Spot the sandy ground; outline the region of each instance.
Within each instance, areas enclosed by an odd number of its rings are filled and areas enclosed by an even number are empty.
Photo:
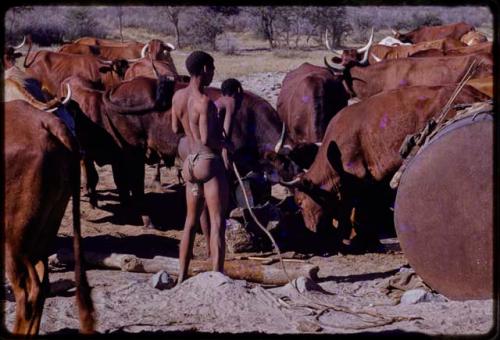
[[[313,333],[349,333],[399,335],[480,335],[489,332],[493,325],[493,300],[456,302],[436,293],[428,293],[428,302],[406,304],[399,301],[403,292],[388,285],[411,271],[396,238],[383,239],[386,252],[354,255],[306,258],[308,262],[319,266],[318,277],[315,282],[302,278],[295,280],[298,291],[289,284],[279,287],[271,287],[229,278],[219,273],[209,272],[198,274],[172,289],[158,290],[150,285],[151,274],[92,269],[88,271],[98,321],[97,328],[98,333],[138,333],[149,335],[165,332],[235,333],[256,332],[272,334]],[[177,257],[185,210],[183,188],[165,189],[169,183],[176,183],[175,170],[162,168],[162,189],[150,187],[154,174],[153,167],[146,166],[146,193],[152,210],[151,217],[158,229],[145,229],[139,221],[133,223],[120,221],[115,215],[118,205],[118,196],[112,179],[111,166],[98,167],[100,181],[98,188],[100,204],[98,209],[91,209],[87,197],[83,197],[81,206],[84,242],[86,249],[106,253],[126,253],[149,259],[157,255]],[[71,269],[59,268],[50,273],[51,288],[54,292],[46,301],[40,334],[75,333],[78,328],[73,285],[74,274]],[[266,98],[274,105],[284,73],[259,73],[240,78],[243,86]],[[67,209],[53,250],[71,247],[71,210]],[[6,284],[5,318],[8,329],[12,329],[15,305],[11,291]],[[195,244],[194,254],[197,259],[205,259],[205,245],[202,235],[198,233]],[[218,86],[222,79],[216,79],[213,85]],[[290,257],[295,254],[290,250],[286,255]],[[236,255],[228,253],[227,259]],[[417,283],[418,277],[412,276]]]

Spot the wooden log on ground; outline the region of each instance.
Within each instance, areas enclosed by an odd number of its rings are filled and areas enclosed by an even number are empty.
[[[124,271],[137,272],[154,273],[163,270],[172,275],[178,276],[179,268],[179,262],[177,258],[157,256],[152,259],[139,258],[134,255],[126,254],[107,254],[91,252],[84,252],[85,259],[89,265],[100,268],[112,269],[116,269]],[[251,282],[274,285],[283,285],[288,283],[288,279],[279,263],[273,266],[267,265],[262,265],[260,261],[244,260],[226,260],[224,266],[224,271],[226,275],[234,279],[243,279]],[[295,279],[301,276],[307,277],[315,280],[320,267],[310,264],[285,262],[285,267],[291,280]],[[74,260],[72,252],[64,250],[49,257],[49,264],[56,265],[73,263]],[[189,267],[189,271],[188,275],[192,276],[202,272],[211,271],[212,266],[210,261],[192,260]]]

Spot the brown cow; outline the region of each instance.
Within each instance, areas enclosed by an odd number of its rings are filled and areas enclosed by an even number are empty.
[[[28,59],[31,49],[31,40],[29,40],[29,48],[24,61],[24,65],[27,75],[39,81],[43,90],[52,96],[56,95],[60,85],[63,80],[68,77],[77,74],[93,82],[95,87],[107,88],[119,82],[123,77],[128,64],[126,60],[104,61],[93,56],[81,55],[77,55],[47,51],[37,51],[28,63]]]
[[[435,40],[447,38],[452,38],[460,40],[462,36],[470,31],[475,31],[475,27],[464,22],[438,26],[423,26],[416,29],[410,32],[403,34],[393,30],[394,37],[404,42],[409,42],[414,44],[419,42]]]
[[[423,42],[411,45],[388,46],[380,45],[373,45],[370,50],[369,63],[373,64],[382,60],[389,59],[393,59],[406,58],[420,51],[423,51],[431,49],[436,49],[440,51],[446,51],[466,46],[463,43],[455,39],[449,38]]]
[[[300,143],[309,143],[320,142],[323,138],[326,127],[333,116],[341,109],[347,105],[348,96],[342,85],[330,71],[326,68],[313,65],[305,62],[296,69],[289,72],[283,80],[280,92],[277,101],[277,110],[280,117],[287,127],[288,135],[293,145]]]
[[[371,65],[365,67],[361,66],[346,66],[337,64],[329,65],[325,57],[325,65],[344,79],[347,86],[347,90],[352,96],[356,96],[362,99],[371,96],[380,92],[407,86],[422,85],[429,86],[443,84],[458,83],[475,59],[479,63],[474,74],[474,78],[479,78],[491,76],[493,71],[493,59],[490,53],[480,53],[469,55],[448,57],[411,58],[387,60]]]
[[[469,46],[460,47],[455,49],[451,49],[446,51],[443,51],[435,49],[431,49],[417,52],[411,55],[411,57],[426,57],[449,56],[457,56],[470,54],[485,53],[492,53],[492,42],[483,42],[478,44]]]
[[[125,74],[124,80],[129,80],[140,76],[144,76],[153,78],[157,77],[151,64],[151,59],[153,62],[156,70],[158,74],[167,76],[178,77],[178,73],[173,60],[170,54],[170,52],[176,48],[173,45],[164,43],[158,40],[152,40],[148,46],[148,55],[139,60],[131,65]]]
[[[124,42],[116,40],[105,39],[101,38],[89,37],[83,37],[71,42],[75,44],[90,45],[104,46],[125,47],[131,47],[138,46],[141,50],[145,45],[146,44],[135,41],[124,41]]]
[[[76,296],[82,333],[91,333],[93,329],[93,306],[83,261],[83,250],[81,246],[79,201],[80,195],[79,153],[76,142],[62,122],[54,115],[36,109],[24,101],[17,100],[5,103],[4,110],[5,133],[4,138],[5,176],[4,180],[5,196],[4,216],[5,262],[6,273],[12,287],[16,302],[16,317],[13,333],[20,335],[36,335],[39,329],[45,298],[49,289],[48,258],[50,247],[55,238],[71,195],[72,197],[74,237]]]
[[[119,194],[120,201],[123,207],[128,207],[131,203],[133,208],[137,208],[142,217],[145,225],[150,224],[144,209],[144,170],[145,162],[150,164],[158,162],[158,157],[162,158],[167,165],[174,165],[179,137],[173,134],[170,127],[170,111],[171,101],[174,91],[174,82],[169,79],[163,77],[159,80],[143,77],[139,77],[129,81],[124,81],[110,90],[104,91],[95,90],[89,81],[80,77],[73,76],[63,81],[63,85],[69,84],[72,90],[72,97],[79,107],[75,119],[77,137],[84,150],[87,161],[94,160],[98,165],[111,164],[114,178]],[[97,179],[90,176],[87,180],[89,194],[94,203],[95,187]],[[132,201],[129,199],[132,192]]]
[[[383,188],[390,190],[388,182],[403,162],[398,150],[406,136],[421,131],[427,121],[439,113],[451,96],[457,84],[442,86],[415,86],[384,92],[347,107],[338,113],[330,122],[315,160],[307,172],[297,176],[293,181],[281,183],[294,189],[295,201],[300,207],[306,227],[312,231],[331,230],[332,218],[338,221],[340,239],[349,237],[351,229],[350,214],[357,201],[363,200],[363,194],[368,188],[382,184]],[[489,99],[471,87],[465,86],[453,103],[468,103]],[[455,113],[452,109],[446,117],[451,117]],[[383,196],[379,192],[378,199]]]

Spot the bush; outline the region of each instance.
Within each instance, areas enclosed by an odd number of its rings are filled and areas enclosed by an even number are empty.
[[[91,14],[87,8],[70,8],[64,18],[65,26],[66,30],[65,39],[72,40],[85,36],[105,37],[106,33],[103,28]]]
[[[412,18],[412,26],[416,28],[423,26],[438,26],[443,24],[442,20],[436,15],[432,13],[426,12],[428,13],[422,13],[414,14]]]

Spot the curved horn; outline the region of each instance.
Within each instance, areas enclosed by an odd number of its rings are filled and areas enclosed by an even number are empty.
[[[99,61],[104,64],[108,65],[112,65],[113,63],[113,61],[103,59],[99,58],[98,59]]]
[[[383,61],[382,60],[382,59],[377,57],[375,54],[371,53],[372,58],[377,62]]]
[[[318,142],[314,143],[316,146],[321,146],[322,144],[322,142]]]
[[[395,30],[392,28],[391,27],[391,31],[394,36],[396,36],[399,32]]]
[[[170,43],[166,43],[165,45],[171,49],[169,50],[175,50],[176,49],[174,45]]]
[[[46,112],[50,113],[56,111],[58,109],[57,105],[56,107],[49,109],[43,110]]]
[[[18,45],[12,48],[16,49],[19,49],[25,44],[26,40],[26,36],[23,37],[23,42],[22,40],[21,44]]]
[[[328,29],[326,29],[325,32],[325,44],[328,50],[332,52],[334,54],[339,57],[343,57],[342,56],[343,51],[341,50],[332,49],[330,46],[328,39]]]
[[[341,71],[345,70],[345,66],[336,63],[332,63],[332,65],[329,64],[326,57],[324,57],[324,62],[325,64],[330,70],[335,71]]]
[[[127,59],[125,60],[129,63],[134,63],[139,61],[143,58],[135,58],[133,59]]]
[[[291,187],[296,186],[296,184],[300,182],[301,178],[299,177],[297,177],[290,181],[285,181],[281,179],[279,180],[279,184],[280,184],[286,187]]]
[[[67,91],[67,93],[66,98],[60,103],[63,105],[67,104],[71,98],[72,93],[69,83],[66,83]]]
[[[275,146],[274,150],[277,154],[280,151],[283,145],[285,134],[286,127],[284,121],[282,125],[282,130],[279,141],[277,143]]]
[[[369,49],[371,45],[373,42],[374,33],[374,29],[372,26],[371,34],[368,42],[364,47],[357,49],[357,52],[360,53],[364,52]]]
[[[149,43],[148,43],[146,44],[145,44],[141,51],[141,58],[144,58],[145,56],[146,51],[149,46]]]

